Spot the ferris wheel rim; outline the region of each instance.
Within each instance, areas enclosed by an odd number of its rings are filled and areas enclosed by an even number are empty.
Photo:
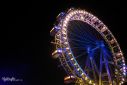
[[[63,20],[62,22],[63,22],[60,30],[59,31],[61,38],[65,39],[65,42],[61,43],[60,44],[61,48],[63,48],[62,45],[67,45],[65,49],[69,52],[68,53],[67,55],[68,55],[72,56],[69,58],[71,62],[75,62],[70,64],[73,64],[74,67],[76,72],[81,71],[79,75],[83,77],[85,78],[83,79],[88,78],[89,80],[89,82],[95,82],[89,79],[89,78],[80,67],[77,62],[71,50],[71,48],[69,44],[67,34],[67,30],[68,22],[72,20],[79,20],[84,22],[87,23],[94,28],[101,34],[104,39],[108,44],[111,48],[111,43],[114,42],[115,42],[117,47],[119,50],[119,52],[115,53],[113,49],[111,49],[111,50],[113,54],[114,61],[116,62],[116,66],[117,64],[116,54],[118,56],[122,56],[121,58],[123,62],[124,65],[125,63],[122,51],[121,50],[118,43],[113,35],[106,25],[95,16],[88,12],[84,10],[81,10],[77,9],[75,10],[69,10],[67,14]],[[106,38],[105,37],[103,32],[104,32],[106,31],[110,34],[111,34],[112,39],[113,37],[112,41],[108,42],[110,41]],[[85,22],[84,19],[84,17],[77,17],[79,16],[73,17],[77,14],[80,14],[87,15],[89,19],[93,20],[93,21],[89,21],[87,18]],[[99,26],[92,23],[95,22],[93,23],[98,22],[99,24],[100,25],[100,24],[104,26],[103,27],[101,30],[98,28]],[[62,53],[65,58],[64,54],[65,55],[64,53]],[[75,68],[75,66],[77,67],[79,68]]]

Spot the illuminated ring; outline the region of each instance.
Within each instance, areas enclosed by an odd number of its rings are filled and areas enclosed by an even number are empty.
[[[114,62],[116,66],[115,71],[120,73],[118,74],[123,76],[119,78],[121,79],[120,80],[119,84],[123,83],[124,81],[124,76],[126,72],[125,67],[125,62],[122,51],[121,50],[118,43],[117,42],[115,38],[106,25],[96,17],[90,13],[84,10],[73,9],[69,9],[64,17],[61,18],[63,19],[60,19],[57,29],[59,29],[57,33],[56,32],[55,37],[56,49],[58,50],[62,50],[60,51],[61,55],[59,58],[61,63],[63,67],[69,75],[70,75],[70,74],[75,76],[76,77],[80,77],[81,79],[89,84],[95,85],[96,84],[94,80],[91,80],[87,74],[85,73],[77,62],[74,55],[73,54],[71,50],[71,48],[68,40],[67,29],[69,28],[67,28],[70,21],[77,20],[82,21],[88,24],[94,28],[95,28],[97,32],[98,31],[104,39],[110,48],[111,52],[112,53]],[[122,68],[121,65],[121,61],[122,63]]]

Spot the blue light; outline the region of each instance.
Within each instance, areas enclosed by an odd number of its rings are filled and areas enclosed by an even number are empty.
[[[96,45],[100,47],[104,47],[105,46],[103,41],[98,41],[97,40]]]
[[[87,47],[87,52],[90,53],[90,47]]]
[[[56,50],[60,53],[62,53],[62,49],[61,50],[60,48]]]
[[[54,29],[58,30],[61,29],[59,26],[54,26]]]

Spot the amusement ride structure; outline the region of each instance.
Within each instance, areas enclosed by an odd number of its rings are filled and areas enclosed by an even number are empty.
[[[62,67],[63,67],[66,72],[68,76],[64,78],[65,83],[70,83],[70,81],[75,83],[75,85],[122,85],[126,80],[126,69],[125,60],[123,54],[117,41],[111,32],[106,25],[95,16],[85,10],[79,9],[70,8],[64,12],[61,12],[57,17],[57,19],[56,23],[53,28],[50,32],[51,35],[55,37],[53,43],[55,47],[55,51],[51,54],[54,58],[58,58]]]

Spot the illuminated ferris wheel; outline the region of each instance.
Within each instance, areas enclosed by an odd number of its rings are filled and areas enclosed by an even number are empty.
[[[55,50],[52,54],[53,58],[58,58],[62,66],[67,73],[68,77],[65,78],[65,81],[72,79],[75,84],[78,85],[120,85],[124,83],[125,82],[126,72],[125,62],[122,51],[121,50],[115,38],[106,25],[95,16],[88,12],[84,10],[71,8],[65,12],[61,12],[57,17],[57,25],[55,25],[51,31],[50,30],[51,35],[55,37],[54,42],[52,42],[55,46]]]

